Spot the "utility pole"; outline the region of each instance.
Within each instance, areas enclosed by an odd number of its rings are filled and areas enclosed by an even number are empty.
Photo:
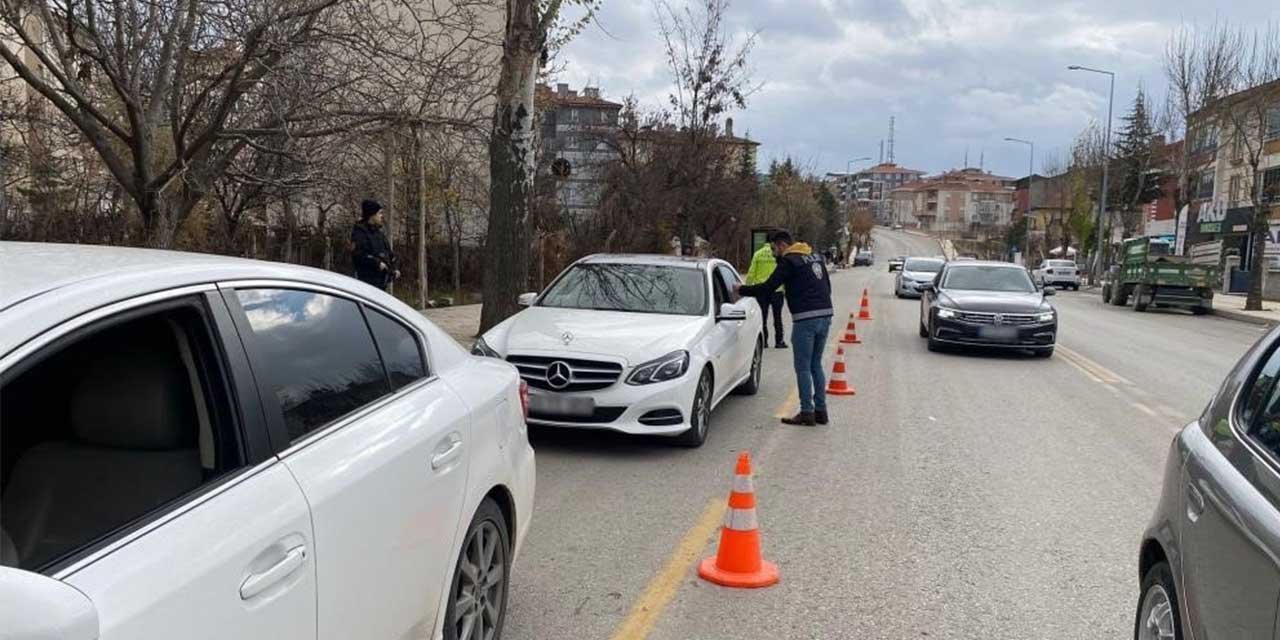
[[[1114,72],[1090,68],[1072,64],[1068,69],[1108,75],[1110,79],[1110,87],[1107,116],[1102,154],[1103,167],[1097,224],[1095,255],[1090,275],[1092,284],[1098,284],[1103,266],[1102,262],[1105,248],[1103,229],[1107,208],[1107,201],[1109,185],[1110,143],[1111,128],[1113,113],[1115,76]]]
[[[1022,250],[1024,266],[1030,266],[1031,226],[1031,215],[1033,208],[1034,156],[1034,142],[1017,138],[1005,137],[1006,141],[1029,145],[1030,151],[1027,193],[1028,195],[1026,212],[1024,210],[1024,246]],[[1049,237],[1046,232],[1046,242]]]

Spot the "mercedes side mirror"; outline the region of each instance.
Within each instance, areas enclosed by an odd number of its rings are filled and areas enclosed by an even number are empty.
[[[1056,290],[1051,287],[1045,287],[1043,290],[1043,296],[1052,296],[1056,295]]]
[[[96,640],[99,636],[99,620],[95,607],[83,593],[66,583],[38,574],[13,568],[0,567],[0,620],[5,621],[5,628],[0,635],[7,640]]]
[[[517,301],[518,305],[522,307],[531,307],[538,295],[537,293],[525,293],[518,296]]]
[[[746,319],[748,314],[744,309],[739,306],[729,303],[721,304],[717,317],[717,321],[742,321]]]

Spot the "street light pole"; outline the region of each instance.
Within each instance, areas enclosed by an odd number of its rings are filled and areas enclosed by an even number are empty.
[[[847,201],[847,205],[851,208],[856,196],[856,186],[853,180],[852,165],[858,162],[869,161],[871,157],[859,157],[861,158],[852,159],[847,162],[847,166],[845,180],[849,195]]]
[[[1097,225],[1095,256],[1091,273],[1092,280],[1095,284],[1099,281],[1105,244],[1103,234],[1104,219],[1106,212],[1109,184],[1110,144],[1111,128],[1113,113],[1115,76],[1114,72],[1090,68],[1077,65],[1072,65],[1067,69],[1072,70],[1084,71],[1107,75],[1110,79],[1110,86],[1108,108],[1104,139],[1104,146],[1102,155],[1103,163],[1103,168]]]
[[[1031,214],[1033,210],[1033,193],[1034,171],[1034,142],[1010,137],[1005,137],[1006,141],[1024,144],[1030,146],[1029,161],[1028,186],[1027,185],[1028,198],[1027,207],[1024,213],[1024,230],[1025,234],[1024,241],[1023,254],[1024,266],[1030,266],[1031,228]],[[1046,232],[1046,241],[1049,236]]]

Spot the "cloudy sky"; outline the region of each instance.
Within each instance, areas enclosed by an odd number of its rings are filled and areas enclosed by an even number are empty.
[[[1280,0],[798,0],[733,0],[730,19],[735,33],[759,32],[752,60],[760,89],[745,112],[734,114],[737,132],[745,129],[762,144],[762,160],[792,156],[815,172],[843,171],[848,161],[865,155],[878,159],[891,115],[897,118],[897,163],[932,172],[963,165],[966,150],[974,167],[985,152],[985,168],[1008,175],[1026,175],[1027,148],[1002,141],[1009,136],[1035,140],[1038,158],[1065,153],[1073,136],[1093,119],[1106,119],[1107,76],[1066,70],[1071,63],[1116,71],[1116,123],[1128,108],[1139,83],[1164,96],[1163,51],[1170,32],[1181,24],[1211,24],[1215,19],[1250,25],[1280,20]],[[561,52],[559,81],[600,86],[606,97],[617,98],[634,93],[645,105],[660,106],[670,82],[655,24],[652,0],[605,0],[598,22]]]

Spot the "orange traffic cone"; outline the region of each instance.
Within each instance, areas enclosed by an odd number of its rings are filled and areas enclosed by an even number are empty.
[[[708,581],[722,586],[741,588],[759,588],[776,584],[779,580],[779,573],[775,564],[763,560],[756,511],[756,502],[752,480],[750,458],[746,451],[738,456],[733,487],[728,499],[728,512],[722,529],[720,542],[716,556],[704,559],[698,566],[698,575]]]
[[[839,342],[843,344],[859,344],[862,342],[858,337],[856,333],[856,325],[854,319],[854,314],[851,312],[844,337]]]
[[[859,314],[858,315],[858,320],[866,320],[868,321],[872,319],[870,312],[870,308],[868,294],[867,290],[864,288],[862,295]]]
[[[826,391],[827,395],[848,396],[855,395],[856,391],[846,380],[846,370],[845,355],[842,347],[838,347],[835,360],[833,366],[833,370]]]

